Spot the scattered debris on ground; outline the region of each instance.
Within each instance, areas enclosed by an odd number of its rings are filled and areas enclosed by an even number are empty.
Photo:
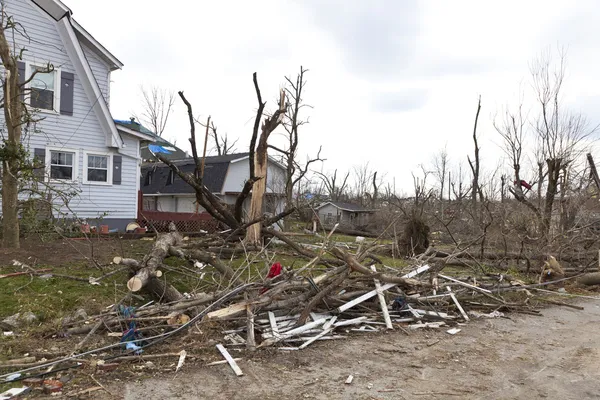
[[[72,377],[73,370],[80,370],[93,380],[94,385],[85,389],[75,384],[66,391],[77,395],[106,390],[93,376],[110,373],[131,360],[142,364],[137,368],[154,369],[156,361],[169,360],[169,371],[178,372],[194,360],[209,361],[198,351],[211,352],[213,361],[204,365],[229,364],[233,373],[239,377],[245,374],[229,350],[271,348],[283,352],[300,351],[320,341],[342,340],[351,335],[365,335],[386,331],[400,331],[404,336],[421,329],[443,330],[449,335],[460,335],[463,326],[472,319],[504,318],[507,313],[539,314],[539,306],[546,303],[578,307],[555,299],[566,292],[554,289],[572,277],[529,284],[505,274],[483,273],[474,269],[446,272],[441,270],[466,251],[459,249],[442,257],[432,247],[410,261],[406,268],[390,267],[378,262],[372,251],[377,244],[358,241],[353,248],[337,245],[330,240],[334,230],[319,244],[299,244],[280,232],[272,231],[272,236],[306,260],[300,267],[287,268],[276,260],[281,248],[272,251],[268,271],[250,273],[251,260],[247,262],[247,268],[233,269],[221,256],[230,256],[240,248],[219,247],[220,253],[210,250],[205,239],[203,248],[196,243],[184,240],[177,231],[160,235],[142,260],[115,256],[114,264],[130,269],[127,294],[118,302],[106,306],[102,312],[90,316],[81,308],[62,321],[61,326],[52,334],[53,338],[77,338],[66,352],[55,351],[47,357],[40,353],[0,362],[0,380],[13,386],[19,384],[28,389],[46,393],[61,392]],[[170,268],[163,261],[169,257],[178,257],[189,265],[181,267],[190,275],[203,276],[212,267],[215,291],[181,292],[169,283],[161,270]],[[22,324],[35,324],[35,315],[21,312],[2,321],[4,335],[18,335]],[[128,305],[133,297],[144,303],[137,306]],[[40,272],[22,264],[31,270],[32,277]],[[3,396],[15,396],[15,388]],[[351,374],[345,382],[350,385],[353,379]],[[89,285],[99,280],[90,278]]]

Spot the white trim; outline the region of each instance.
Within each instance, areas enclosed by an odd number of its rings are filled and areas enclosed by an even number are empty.
[[[284,170],[286,170],[285,166],[269,155],[267,155],[268,161],[273,164],[279,167]],[[231,160],[230,163],[235,163],[249,159],[249,155],[248,155],[235,159]]]
[[[91,44],[92,50],[96,50],[96,52],[104,61],[108,61],[110,65],[110,70],[112,71],[121,69],[123,67],[123,63],[119,60],[112,54],[102,45],[90,34],[75,20],[71,18],[71,22],[76,33],[80,35],[90,44]]]
[[[66,184],[80,182],[79,169],[79,151],[75,149],[55,147],[46,147],[45,151],[46,151],[45,161],[46,171],[45,181],[53,183],[62,183]],[[51,179],[51,152],[73,153],[73,166],[72,179]]]
[[[142,193],[143,197],[183,197],[187,198],[188,197],[195,198],[195,194],[185,193],[164,193],[146,194]]]
[[[30,102],[31,100],[31,90],[29,92],[29,97],[25,99],[26,106],[30,109],[36,110],[37,112],[51,114],[60,115],[61,87],[61,68],[59,67],[54,69],[51,73],[54,73],[54,89],[53,87],[54,97],[53,102],[54,108],[53,110],[36,108],[31,106]],[[32,76],[34,67],[41,68],[47,68],[49,64],[44,64],[36,62],[25,61],[25,74],[26,80]],[[29,81],[26,86],[26,89],[31,89],[31,85],[33,81]]]
[[[62,18],[66,15],[70,15],[72,12],[66,5],[59,0],[32,0],[34,4],[35,4],[52,18],[56,21]]]
[[[95,78],[78,39],[70,22],[66,17],[57,22],[57,29],[62,40],[65,45],[65,49],[74,66],[76,72],[87,96],[92,105],[101,126],[106,135],[106,143],[108,147],[122,148],[123,144],[109,110],[106,102]]]
[[[90,44],[93,50],[111,67],[111,71],[121,69],[123,66],[122,62],[120,61],[102,45],[78,23],[71,18],[72,12],[66,5],[59,0],[32,0],[34,4],[35,4],[56,22],[67,16],[71,19],[71,22],[77,34],[81,36],[84,41]]]
[[[151,142],[155,142],[155,138],[153,136],[143,133],[134,130],[120,125],[115,123],[118,131],[120,131],[126,134],[128,134]]]
[[[329,202],[324,203],[314,209],[318,210],[324,207],[329,204],[336,208],[336,209],[353,213],[360,213],[375,212],[376,210],[365,209],[363,210],[353,210],[345,208],[340,207],[333,203],[334,202],[329,201]]]
[[[83,152],[84,155],[83,160],[83,184],[90,185],[108,186],[112,186],[113,155],[112,153],[106,153],[91,151],[86,151]],[[90,155],[94,156],[98,156],[107,157],[107,182],[93,181],[88,181],[87,177],[88,167],[88,158]]]

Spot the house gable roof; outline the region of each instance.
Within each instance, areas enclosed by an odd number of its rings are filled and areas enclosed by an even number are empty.
[[[65,17],[69,18],[76,34],[79,40],[98,55],[101,59],[109,65],[111,71],[117,70],[122,68],[123,64],[79,24],[78,22],[71,18],[72,12],[66,5],[59,0],[30,0],[56,21],[58,21]]]
[[[194,193],[194,189],[179,177],[175,176],[171,184],[167,184],[171,169],[162,163],[155,163],[153,164],[148,164],[142,167],[142,181],[140,187],[143,194],[148,195],[173,194],[187,194]],[[217,163],[207,163],[205,166],[205,173],[203,183],[212,193],[220,193],[224,183],[228,168],[230,162],[221,162]],[[183,173],[193,173],[195,169],[194,162],[177,166]],[[150,183],[146,186],[147,176],[150,172],[151,178]]]
[[[162,163],[150,163],[142,166],[142,178],[141,189],[144,195],[177,194],[185,194],[194,193],[194,189],[189,185],[178,177],[175,178],[172,184],[167,185],[170,168],[166,165]],[[205,160],[205,166],[204,185],[213,193],[221,193],[224,185],[230,163],[234,161],[248,156],[248,153],[239,153],[220,156],[208,156]],[[193,173],[195,169],[195,163],[192,157],[179,160],[171,160],[183,173]],[[147,173],[152,173],[152,178],[150,183],[145,186]]]
[[[317,210],[329,204],[341,210],[351,212],[373,212],[376,210],[368,209],[366,208],[361,205],[352,203],[339,202],[335,202],[331,201],[320,205],[320,206],[316,207]]]

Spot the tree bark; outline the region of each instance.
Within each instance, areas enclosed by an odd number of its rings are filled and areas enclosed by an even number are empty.
[[[267,142],[270,135],[277,127],[280,123],[286,109],[284,92],[281,90],[280,95],[279,109],[271,116],[266,119],[263,123],[260,138],[253,158],[254,168],[250,178],[259,179],[253,184],[252,192],[249,216],[250,221],[257,220],[263,217],[263,201],[266,190],[268,158],[267,150],[269,146]],[[259,222],[248,227],[245,240],[247,244],[261,246],[261,223]],[[255,84],[260,103],[260,94],[256,79],[256,75],[254,75]],[[255,150],[251,148],[251,154]]]
[[[255,162],[255,176],[259,179],[254,184],[250,207],[249,217],[250,221],[259,218],[263,215],[263,201],[266,190],[267,172],[267,161],[266,146],[262,150],[260,144],[256,151]],[[247,231],[246,243],[259,246],[261,243],[261,223],[257,223],[250,226]]]
[[[20,100],[21,87],[18,80],[18,68],[15,56],[12,55],[10,46],[5,35],[4,27],[0,27],[0,55],[6,76],[5,83],[3,87],[4,103],[4,114],[7,132],[7,136],[4,142],[2,169],[2,246],[6,248],[20,248],[18,209],[18,169],[21,150],[21,142],[23,115],[24,110]],[[4,5],[1,10],[4,14]]]
[[[169,256],[169,250],[171,246],[175,246],[182,242],[182,236],[174,230],[175,226],[171,222],[171,231],[170,233],[159,236],[150,254],[146,255],[142,263],[142,268],[138,270],[134,276],[130,278],[127,284],[128,289],[133,292],[139,291],[147,285],[152,278],[160,277],[161,274],[158,272],[158,268],[162,263],[165,257]],[[153,292],[163,293],[167,290],[160,284],[153,281],[153,287],[149,289]]]
[[[558,182],[562,165],[561,159],[547,159],[548,175],[548,182],[546,191],[542,225],[543,233],[547,237],[550,231],[552,219],[553,204],[558,190]]]

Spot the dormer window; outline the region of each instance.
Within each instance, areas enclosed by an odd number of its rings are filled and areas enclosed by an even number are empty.
[[[58,111],[60,88],[58,71],[55,70],[48,72],[48,65],[44,66],[32,65],[30,63],[28,76],[34,75],[29,84],[29,100],[28,102],[31,107],[42,110],[54,111]]]
[[[144,185],[144,186],[148,186],[152,184],[152,171],[147,171],[145,178]]]
[[[175,176],[173,170],[169,170],[169,171],[167,179],[166,185],[172,185],[174,182]]]

